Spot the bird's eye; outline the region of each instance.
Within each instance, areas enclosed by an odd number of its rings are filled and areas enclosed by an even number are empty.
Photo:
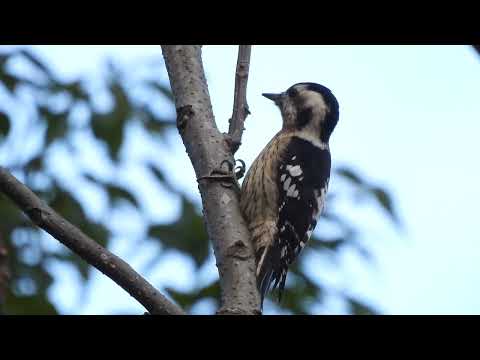
[[[294,97],[298,95],[298,90],[294,88],[290,88],[287,92],[288,96],[293,98]]]

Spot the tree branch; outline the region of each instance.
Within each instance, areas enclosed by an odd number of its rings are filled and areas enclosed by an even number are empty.
[[[124,261],[104,248],[73,225],[59,215],[42,201],[27,187],[19,181],[4,168],[0,166],[0,190],[9,198],[38,226],[46,231],[63,244],[90,264],[95,267],[119,285],[146,308],[151,314],[174,315],[186,314],[176,305],[172,303],[142,277]]]
[[[232,154],[235,154],[241,144],[242,136],[244,129],[244,123],[246,118],[250,113],[246,97],[249,72],[251,49],[251,45],[240,45],[239,47],[235,79],[234,101],[232,118],[230,120],[229,133],[231,144],[230,143]]]
[[[201,57],[201,46],[163,45],[162,49],[177,110],[177,126],[197,176],[204,212],[204,219],[209,237],[212,241],[220,277],[221,294],[221,306],[216,314],[260,314],[260,297],[256,286],[255,261],[249,233],[240,210],[238,196],[233,181],[222,182],[212,176],[226,160],[233,165],[233,157],[229,145],[216,126]]]

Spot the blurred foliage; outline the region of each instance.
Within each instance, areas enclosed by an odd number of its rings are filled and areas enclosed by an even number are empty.
[[[139,127],[154,141],[170,131],[176,131],[174,119],[166,117],[164,112],[155,110],[154,104],[161,98],[173,107],[170,89],[157,77],[132,77],[119,66],[109,63],[103,77],[96,76],[95,80],[109,100],[106,110],[97,104],[98,89],[92,89],[87,78],[68,81],[59,78],[46,62],[26,48],[14,48],[0,53],[0,101],[0,122],[0,149],[5,155],[2,165],[8,168],[59,213],[104,246],[111,246],[113,235],[109,214],[127,205],[141,215],[147,226],[147,237],[141,242],[154,241],[159,244],[159,255],[154,257],[153,266],[161,263],[161,253],[165,251],[177,252],[192,260],[198,272],[213,256],[199,207],[177,188],[168,182],[161,165],[153,159],[128,160],[151,174],[159,186],[167,190],[181,201],[181,210],[176,219],[168,223],[158,223],[147,218],[142,212],[144,205],[132,186],[128,186],[120,180],[127,171],[124,166],[127,161],[123,150],[131,124]],[[82,286],[86,286],[90,278],[91,267],[63,246],[55,246],[55,240],[32,225],[5,197],[0,196],[0,234],[4,238],[9,252],[10,288],[3,311],[12,314],[57,314],[49,292],[56,276],[50,264],[57,262],[71,264],[81,276]],[[292,268],[283,301],[279,306],[288,313],[307,314],[311,312],[311,305],[322,301],[331,290],[311,277],[306,270],[305,257]],[[334,237],[317,231],[308,251],[334,257],[346,246],[357,248],[360,252],[368,253],[356,240],[359,231],[342,216],[329,210],[336,199],[332,195],[324,221],[333,223],[339,230]],[[356,192],[376,201],[394,221],[399,223],[392,200],[387,191],[377,185],[368,183],[359,173],[347,168],[338,168],[335,173],[345,179]],[[210,299],[218,303],[220,290],[218,280],[205,284],[200,283],[188,291],[170,287],[164,290],[188,311],[201,300]],[[80,193],[81,184],[92,186],[108,199],[104,216],[93,215],[90,205]],[[104,158],[113,170],[109,176],[97,173],[81,164],[86,152],[90,151],[93,143],[97,149],[105,149],[105,155],[99,150],[98,157]],[[358,299],[342,294],[347,310],[355,314],[368,314],[376,312]],[[68,177],[55,160],[55,153],[67,152],[73,171]],[[147,63],[142,65],[148,74],[158,73],[158,64]],[[22,71],[15,71],[15,63],[23,62]],[[136,90],[148,95],[133,97]],[[159,147],[168,146],[157,141]],[[79,140],[88,137],[89,141]]]

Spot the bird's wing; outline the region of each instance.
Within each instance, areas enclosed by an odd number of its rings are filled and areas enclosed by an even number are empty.
[[[279,210],[277,224],[278,233],[271,245],[264,250],[259,262],[260,269],[258,279],[262,300],[273,284],[273,289],[279,286],[279,299],[280,301],[285,284],[288,268],[296,259],[310,237],[317,223],[317,219],[323,208],[330,174],[331,158],[328,148],[320,148],[305,140],[294,136],[282,154],[282,160],[279,164],[277,179],[276,179],[279,191]]]

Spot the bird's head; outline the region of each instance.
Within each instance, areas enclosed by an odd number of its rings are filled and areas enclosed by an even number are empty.
[[[324,86],[319,84],[306,82],[293,85],[286,91],[278,94],[268,93],[261,94],[265,97],[273,101],[279,108],[281,112],[283,120],[283,130],[289,130],[306,132],[320,139],[322,142],[327,143],[339,119],[339,105],[337,100],[330,90]]]

